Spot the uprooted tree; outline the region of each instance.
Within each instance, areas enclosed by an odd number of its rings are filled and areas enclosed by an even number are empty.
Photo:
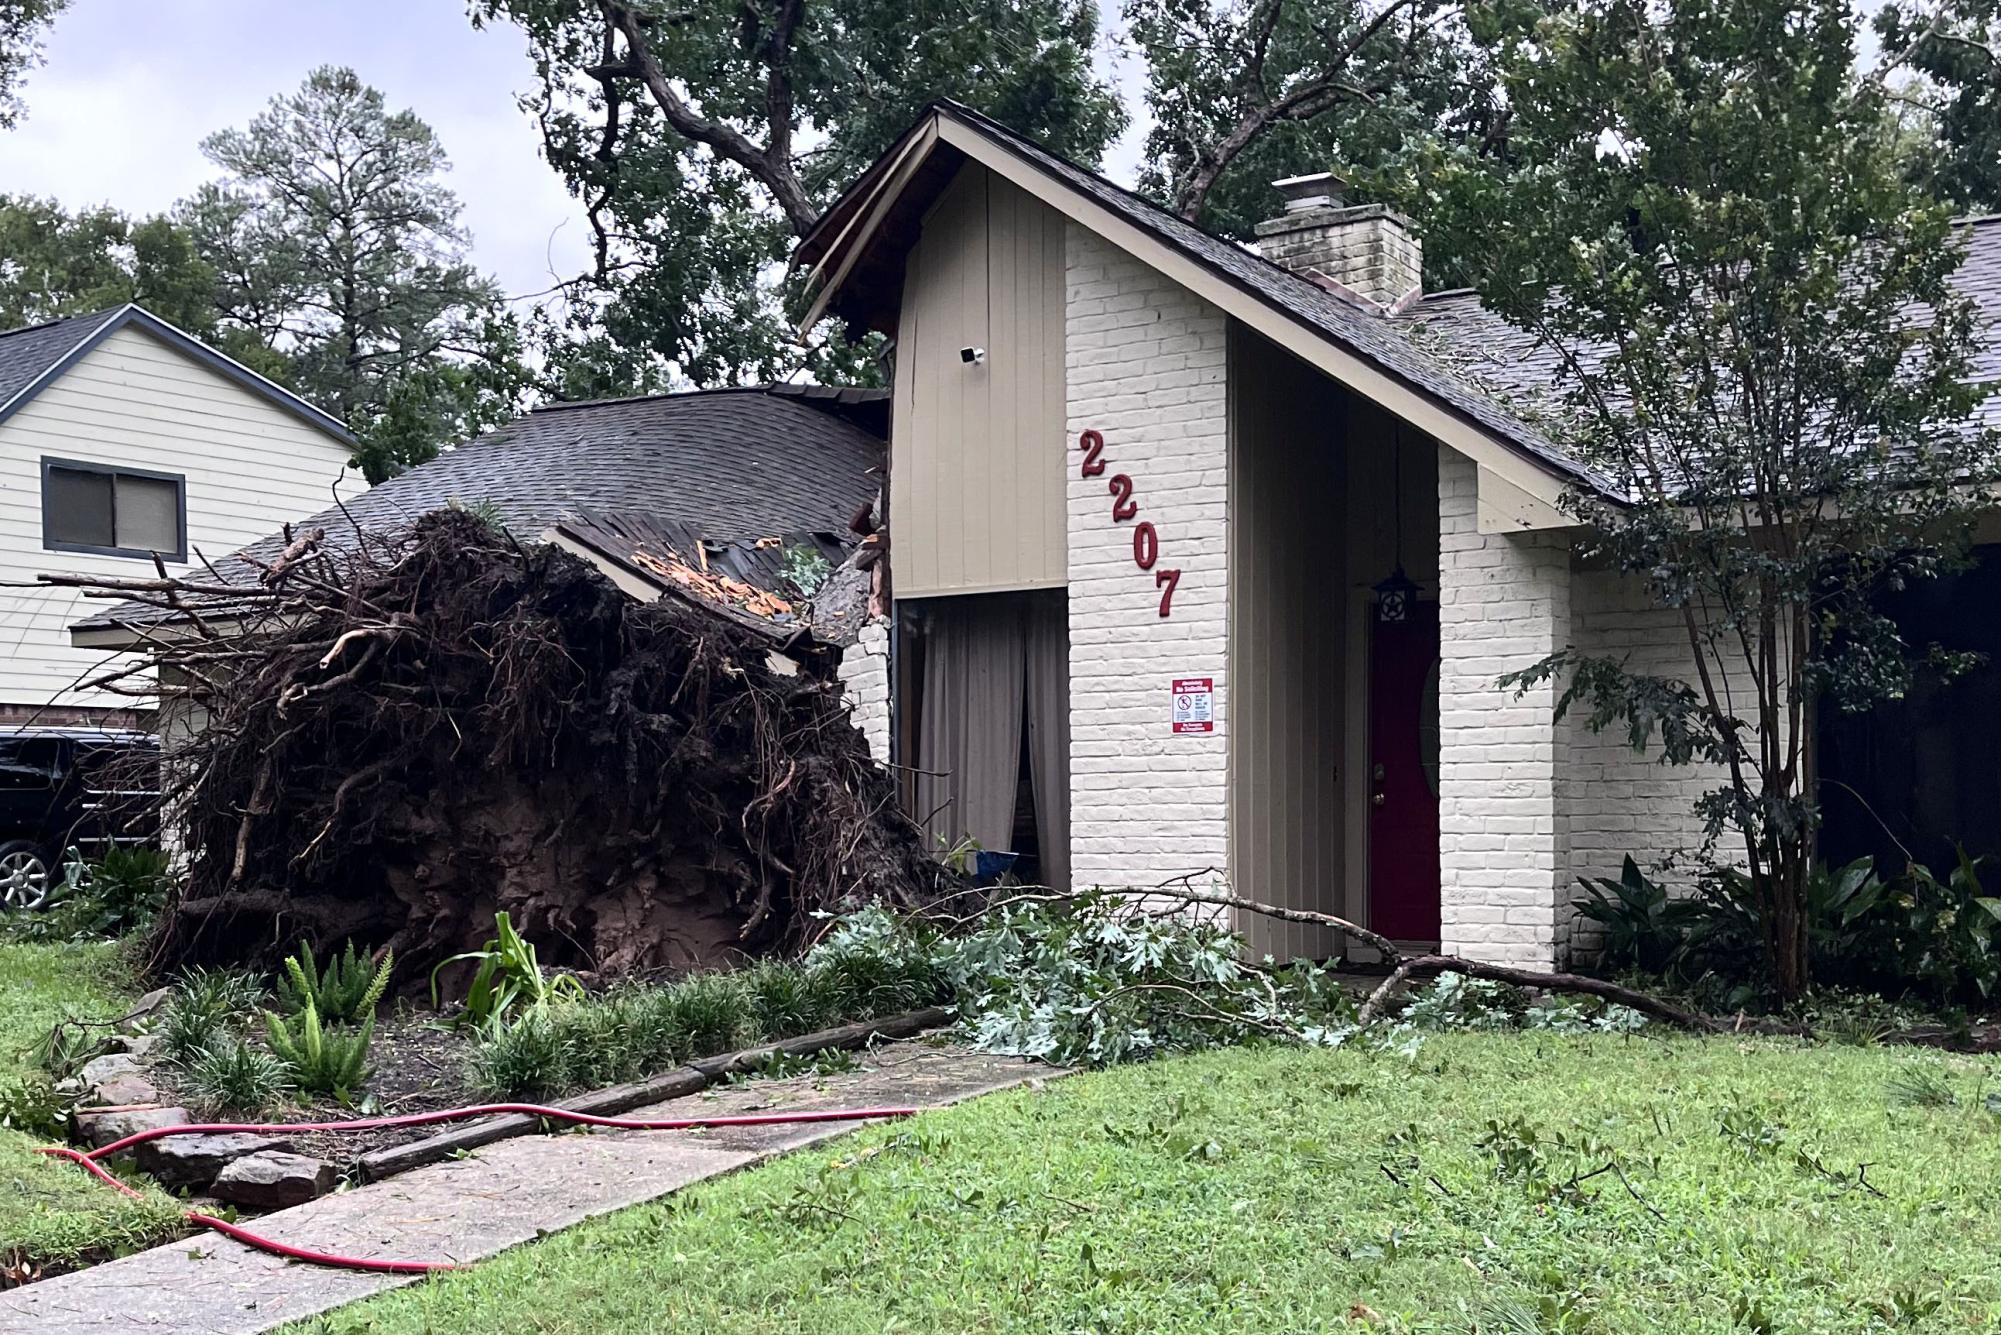
[[[705,606],[670,596],[646,605],[627,598],[584,562],[547,546],[524,546],[469,512],[439,511],[402,534],[333,551],[317,532],[300,535],[243,588],[219,573],[77,583],[167,610],[174,631],[153,634],[158,683],[130,665],[97,678],[98,688],[157,697],[169,715],[202,720],[172,747],[167,796],[188,865],[152,943],[159,963],[269,961],[301,937],[334,942],[350,937],[420,966],[481,943],[500,909],[560,962],[612,972],[718,963],[732,954],[796,944],[817,922],[812,916],[876,902],[910,909],[935,894],[945,873],[932,862],[824,671],[773,669],[770,639]]]

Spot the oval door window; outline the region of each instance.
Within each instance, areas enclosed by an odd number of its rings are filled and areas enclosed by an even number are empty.
[[[1440,748],[1439,689],[1440,660],[1434,659],[1427,674],[1420,705],[1419,727],[1419,751],[1426,782],[1433,797],[1437,798],[1440,790],[1439,777]]]

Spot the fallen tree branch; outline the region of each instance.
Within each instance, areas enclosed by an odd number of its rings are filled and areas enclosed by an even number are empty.
[[[1643,992],[1591,976],[1565,972],[1545,972],[1482,962],[1445,954],[1406,956],[1391,940],[1336,915],[1266,903],[1231,894],[1185,888],[1185,882],[1208,873],[1195,873],[1154,887],[1064,892],[1038,887],[989,902],[983,911],[1021,902],[1059,903],[1121,895],[1135,899],[1168,898],[1184,904],[1225,907],[1279,920],[1326,927],[1350,935],[1373,947],[1394,965],[1390,973],[1372,992],[1358,1011],[1357,1024],[1364,1028],[1381,1017],[1388,1002],[1414,977],[1453,973],[1550,992],[1592,996],[1629,1008],[1680,1029],[1707,1033],[1741,1032],[1794,1035],[1805,1034],[1805,1027],[1777,1021],[1714,1017],[1683,1008]]]
[[[1161,886],[1141,893],[1151,897],[1167,897],[1191,904],[1234,908],[1278,920],[1326,927],[1350,935],[1375,949],[1388,960],[1402,960],[1402,952],[1387,938],[1339,916],[1256,901],[1225,893],[1198,891]]]
[[[1658,1020],[1692,1032],[1722,1033],[1748,1028],[1742,1024],[1684,1009],[1651,995],[1600,979],[1573,973],[1537,971],[1476,961],[1449,955],[1429,955],[1403,958],[1382,984],[1377,987],[1358,1014],[1358,1024],[1367,1025],[1379,1015],[1385,1002],[1413,976],[1433,976],[1448,972],[1540,990],[1593,996],[1626,1007]],[[1768,1021],[1758,1021],[1746,1031],[1769,1033],[1804,1033],[1803,1027],[1776,1025]]]
[[[268,586],[281,579],[286,570],[317,550],[325,538],[324,528],[312,528],[293,538],[288,524],[285,532],[289,541],[280,554],[261,575],[261,582]]]
[[[1402,953],[1391,940],[1344,918],[1320,912],[1266,903],[1227,893],[1186,888],[1186,882],[1213,873],[1205,870],[1149,887],[1131,887],[1115,890],[1098,888],[1080,891],[1063,891],[1041,886],[1020,887],[1018,892],[994,899],[989,888],[976,887],[947,894],[936,901],[939,905],[971,895],[989,896],[980,913],[1015,903],[1060,903],[1119,896],[1135,900],[1170,898],[1185,904],[1232,908],[1279,920],[1321,926],[1349,934],[1376,950],[1391,962],[1403,958]]]

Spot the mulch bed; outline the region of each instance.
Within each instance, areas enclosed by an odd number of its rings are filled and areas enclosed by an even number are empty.
[[[372,1074],[351,1106],[321,1096],[254,1118],[261,1122],[332,1121],[436,1111],[490,1100],[467,1087],[463,1070],[472,1040],[428,1013],[399,1010],[379,1018],[369,1055]],[[438,1127],[414,1127],[357,1132],[298,1133],[290,1137],[296,1152],[332,1161],[344,1169],[366,1153],[436,1134]],[[180,1102],[188,1097],[184,1079],[171,1062],[151,1063],[147,1075],[167,1099]],[[191,1114],[200,1115],[200,1110],[189,1104]]]

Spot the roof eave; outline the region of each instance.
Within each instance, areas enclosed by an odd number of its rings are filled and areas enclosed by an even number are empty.
[[[852,190],[835,203],[795,249],[795,260],[819,254],[805,278],[811,296],[796,325],[803,338],[824,319],[856,263],[866,251],[887,212],[915,170],[937,145],[941,114],[936,106],[926,112],[856,185],[855,189],[868,188],[848,203]],[[823,227],[833,234],[822,238]]]
[[[196,361],[351,448],[357,443],[351,432],[336,419],[294,394],[134,303],[125,304],[0,406],[0,424],[25,406],[114,333],[134,325]]]

